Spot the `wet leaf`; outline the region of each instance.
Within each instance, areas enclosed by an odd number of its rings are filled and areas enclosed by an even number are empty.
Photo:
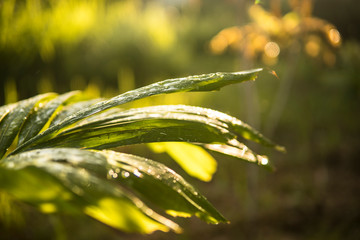
[[[90,100],[76,102],[72,104],[65,106],[59,111],[51,122],[50,127],[51,127],[58,124],[62,121],[67,117],[80,111],[91,106],[91,105],[96,103],[100,101],[100,99],[92,99]]]
[[[39,95],[29,99],[21,101],[15,104],[11,104],[10,106],[3,106],[1,110],[5,116],[1,118],[0,127],[0,158],[2,158],[10,146],[13,142],[19,131],[22,125],[27,118],[29,113],[38,101],[45,100],[43,99],[51,98],[56,95],[52,93],[47,94]],[[9,109],[12,111],[7,111]]]
[[[91,121],[87,121],[83,124],[67,130],[52,139],[48,139],[46,142],[37,144],[32,148],[57,147],[73,147],[82,148],[103,149],[125,145],[141,143],[159,142],[180,141],[204,144],[222,144],[237,148],[242,154],[236,154],[236,157],[252,162],[257,162],[257,155],[252,152],[244,145],[239,143],[236,139],[237,135],[256,142],[279,149],[282,148],[273,143],[248,125],[235,118],[220,112],[204,108],[180,105],[164,105],[133,109],[124,111],[119,109],[113,109],[110,114],[93,116]]]
[[[264,166],[270,170],[274,169],[269,160],[267,156],[258,155],[248,148],[248,147],[241,143],[236,140],[232,140],[232,145],[216,144],[203,144],[202,146],[207,149],[212,151],[217,152],[237,158],[259,165]]]
[[[108,176],[121,184],[124,184],[151,202],[156,204],[169,213],[175,216],[188,216],[195,215],[207,222],[215,224],[222,222],[228,222],[207,200],[200,192],[187,182],[179,175],[162,164],[151,160],[128,154],[120,153],[112,151],[104,150],[98,153],[104,154],[107,158],[111,166]]]
[[[59,96],[55,97],[57,98],[52,99],[47,102],[43,103],[42,102],[35,106],[35,107],[29,114],[20,131],[18,144],[21,144],[26,141],[38,134],[45,125],[47,123],[51,121],[51,117],[62,104],[70,98],[79,93],[80,92],[70,92]]]
[[[207,74],[167,80],[149,85],[120,95],[108,100],[97,99],[89,100],[84,94],[73,92],[61,95],[50,93],[1,107],[0,108],[0,189],[20,200],[36,206],[44,213],[51,213],[59,211],[75,214],[86,214],[113,227],[130,232],[150,233],[156,230],[181,232],[181,227],[155,212],[148,204],[156,206],[173,216],[189,217],[194,215],[209,223],[228,222],[199,192],[179,175],[160,163],[136,156],[101,149],[140,143],[159,143],[189,174],[208,182],[216,169],[216,161],[200,147],[232,156],[259,165],[270,166],[268,158],[257,154],[240,142],[241,138],[283,151],[283,147],[275,144],[245,123],[224,113],[204,108],[180,105],[156,106],[126,110],[120,109],[119,105],[150,96],[166,93],[198,91],[213,91],[230,84],[254,79],[261,68],[245,72]]]
[[[178,225],[156,213],[145,205],[141,200],[114,182],[107,179],[108,170],[110,165],[105,155],[99,153],[75,149],[46,149],[31,151],[19,154],[4,159],[0,166],[0,188],[9,192],[19,199],[28,202],[37,206],[41,209],[44,205],[49,209],[71,212],[81,211],[109,225],[125,231],[132,232],[150,233],[156,230],[167,231],[171,229],[177,232],[182,231]]]
[[[262,71],[262,69],[254,69],[254,70],[230,73],[215,73],[191,76],[183,78],[170,79],[148,85],[144,87],[133,90],[117,96],[108,100],[100,102],[89,107],[66,118],[65,120],[58,124],[53,126],[20,146],[13,152],[15,153],[27,148],[30,145],[42,138],[46,139],[54,135],[82,119],[94,114],[113,107],[147,97],[160,94],[180,92],[201,91],[210,91],[217,90],[227,85],[255,79],[258,73]]]

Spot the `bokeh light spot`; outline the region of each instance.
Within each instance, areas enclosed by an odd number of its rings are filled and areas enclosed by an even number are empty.
[[[331,28],[328,32],[328,37],[330,41],[333,46],[339,46],[341,41],[341,37],[339,31],[337,29],[333,28]]]
[[[210,50],[215,54],[220,54],[224,52],[228,45],[228,41],[227,40],[224,36],[220,35],[217,35],[210,43]]]
[[[314,39],[312,39],[308,41],[307,42],[305,45],[305,50],[308,55],[312,57],[317,57],[319,55],[320,51],[320,46],[319,42]]]
[[[275,42],[269,42],[265,45],[264,50],[265,53],[268,57],[275,58],[279,55],[280,51],[280,49],[279,45]]]

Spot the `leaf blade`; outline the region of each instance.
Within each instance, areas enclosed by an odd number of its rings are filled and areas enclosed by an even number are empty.
[[[141,88],[133,90],[117,96],[111,99],[98,103],[75,114],[70,116],[60,123],[53,126],[37,136],[21,145],[13,152],[16,153],[21,151],[40,139],[45,138],[49,135],[53,135],[62,129],[73,124],[74,123],[91,115],[122,104],[150,96],[177,92],[200,91],[210,91],[217,90],[227,85],[255,79],[258,73],[262,71],[262,69],[255,69],[247,71],[231,73],[215,73],[191,76],[184,78],[169,79],[157,83],[151,84]]]
[[[228,222],[207,200],[200,192],[187,182],[179,175],[161,163],[130,154],[120,153],[108,150],[103,150],[98,152],[108,157],[112,167],[109,171],[110,177],[137,191],[137,193],[169,212],[176,216],[180,216],[184,215],[188,216],[195,215],[207,222],[215,224]]]
[[[45,149],[41,150],[30,151],[5,158],[0,167],[1,177],[0,188],[7,190],[13,194],[20,193],[12,188],[14,182],[20,183],[23,191],[31,182],[21,181],[25,175],[21,174],[25,171],[29,172],[28,176],[35,178],[32,185],[34,191],[16,195],[18,198],[37,205],[46,204],[52,204],[57,207],[66,206],[67,203],[73,208],[109,225],[125,231],[131,232],[150,233],[156,230],[167,231],[171,229],[178,233],[181,229],[178,225],[156,213],[145,205],[142,201],[126,190],[106,179],[107,169],[107,162],[105,157],[99,153],[75,149]],[[45,198],[39,198],[39,192],[35,188],[41,185],[44,176],[47,176],[47,183],[51,182],[50,188],[56,187],[60,187],[60,191],[56,191],[56,193],[67,194],[67,198],[61,198],[56,194],[45,194]],[[115,209],[116,211],[109,215],[111,208],[117,204],[122,204]],[[11,177],[15,174],[18,178]],[[26,194],[32,194],[30,198]]]
[[[21,129],[19,133],[19,139],[18,144],[21,144],[26,141],[33,137],[40,132],[43,127],[49,122],[51,117],[58,108],[66,101],[70,98],[79,93],[79,92],[75,91],[73,92],[66,93],[49,100],[48,102],[41,104],[34,109],[28,116]]]
[[[157,153],[165,152],[169,154],[173,160],[177,162],[189,175],[203,181],[207,182],[211,181],[213,175],[216,171],[217,167],[217,163],[215,159],[207,152],[202,148],[198,146],[189,143],[183,142],[162,142],[160,143],[152,143],[148,144],[153,151]]]
[[[53,97],[55,95],[52,93],[47,93],[49,94],[44,94],[36,96],[26,100],[21,101],[17,103],[2,107],[5,112],[3,115],[6,114],[0,121],[0,160],[7,151],[7,150],[13,142],[29,113],[34,106],[37,102],[45,99]]]
[[[235,149],[238,148],[239,153],[234,154],[234,151],[230,151],[232,156],[248,161],[264,165],[257,160],[262,158],[248,149],[245,145],[239,143],[236,139],[237,135],[270,147],[278,148],[278,146],[270,141],[248,125],[237,119],[228,115],[214,110],[197,107],[180,105],[162,105],[128,110],[126,111],[113,109],[110,116],[103,118],[100,114],[99,118],[93,117],[92,121],[83,124],[63,132],[52,139],[48,140],[42,144],[35,145],[34,148],[55,147],[72,147],[96,149],[102,149],[132,144],[156,142],[189,142],[201,144],[224,144]],[[229,149],[216,147],[217,150],[225,149],[223,152],[229,152]]]

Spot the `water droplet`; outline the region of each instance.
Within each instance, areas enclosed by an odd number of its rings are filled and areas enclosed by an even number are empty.
[[[148,215],[152,215],[153,214],[153,210],[149,209],[146,209],[145,213]]]
[[[142,177],[142,173],[140,173],[136,168],[133,173],[134,175],[140,178]]]
[[[128,178],[130,175],[130,173],[126,171],[123,171],[121,174],[123,178]]]
[[[175,171],[171,170],[173,169],[168,169],[168,172],[172,174],[176,174]]]
[[[140,201],[135,201],[135,205],[139,208],[141,208],[145,205]]]
[[[268,159],[265,157],[260,156],[260,163],[263,165],[267,165],[268,163]]]
[[[14,167],[14,163],[13,162],[9,162],[7,165],[7,167],[12,168]]]
[[[112,178],[117,178],[118,177],[118,173],[114,172],[117,170],[114,171],[113,169],[110,169],[108,172],[108,178],[109,180],[112,176]]]

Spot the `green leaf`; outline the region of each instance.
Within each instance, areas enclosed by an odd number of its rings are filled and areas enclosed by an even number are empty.
[[[84,212],[88,215],[108,225],[121,230],[128,232],[151,233],[157,230],[167,232],[170,228],[146,216],[143,212],[139,210],[138,206],[143,206],[141,205],[135,205],[127,200],[123,198],[111,198],[105,197],[98,201],[96,205],[90,205],[85,208]],[[164,218],[163,217],[163,221],[165,221],[174,228],[173,230],[178,233],[182,232],[181,228],[169,220]],[[146,211],[150,214],[154,216],[155,214],[151,209],[146,207]]]
[[[0,165],[0,190],[20,200],[37,206],[45,214],[59,211],[75,214],[86,214],[112,227],[131,232],[149,233],[156,230],[181,232],[181,228],[170,220],[160,215],[147,205],[155,206],[173,216],[189,217],[194,215],[209,223],[228,222],[198,191],[175,172],[160,163],[136,156],[102,149],[132,144],[162,142],[154,146],[162,146],[189,174],[205,181],[209,181],[216,170],[216,161],[200,147],[232,156],[260,165],[270,166],[267,157],[256,154],[238,140],[242,138],[282,151],[283,147],[275,144],[245,123],[224,113],[204,108],[180,105],[156,106],[126,110],[120,109],[119,105],[150,96],[166,93],[217,90],[226,85],[254,79],[261,68],[245,72],[207,74],[167,80],[127,92],[108,100],[88,100],[86,95],[75,92],[59,95],[53,93],[42,95],[10,105],[0,107]]]
[[[262,71],[262,69],[254,69],[254,70],[230,73],[215,73],[198,75],[182,78],[170,79],[159,82],[137,89],[125,93],[108,100],[100,102],[68,117],[58,124],[53,126],[40,134],[19,146],[13,153],[16,153],[21,151],[40,139],[45,137],[45,139],[50,138],[71,125],[91,115],[116,106],[143,98],[159,94],[179,92],[200,91],[210,91],[217,90],[227,85],[255,79],[258,73]]]
[[[51,121],[51,117],[58,108],[66,101],[70,98],[79,93],[80,92],[74,91],[75,92],[70,92],[56,97],[47,102],[38,104],[30,113],[27,118],[23,125],[19,134],[19,139],[18,144],[21,144],[26,141],[38,134],[45,125],[47,123]]]
[[[51,127],[58,124],[62,121],[67,117],[80,111],[91,106],[92,105],[100,101],[100,99],[90,99],[92,100],[88,100],[72,103],[74,104],[67,105],[62,108],[54,117],[50,124],[50,128]]]
[[[216,160],[206,151],[202,148],[189,143],[181,142],[164,142],[160,143],[150,143],[149,145],[151,149],[155,152],[159,153],[166,152],[191,176],[207,182],[211,180],[214,173],[216,172],[217,164]]]
[[[5,106],[2,107],[0,111],[2,114],[0,125],[0,159],[2,158],[9,148],[18,134],[18,133],[24,122],[27,118],[29,113],[37,102],[54,97],[56,95],[52,93],[47,94],[39,95],[29,99],[18,102],[18,103]]]
[[[105,125],[94,128],[88,127],[72,129],[42,143],[32,146],[32,148],[63,147],[70,147],[94,149],[105,149],[119,146],[142,143],[174,141],[183,141],[203,143],[225,143],[234,137],[228,132],[218,127],[207,125],[200,122],[192,122],[188,120],[172,119],[151,119],[134,120],[128,120],[122,121],[113,125]]]
[[[177,216],[188,216],[195,215],[209,223],[228,222],[198,191],[172,170],[160,163],[132,155],[108,151],[92,152],[74,149],[45,149],[26,152],[4,159],[2,165],[8,169],[17,170],[32,169],[41,170],[52,176],[53,180],[49,177],[44,178],[44,173],[40,174],[36,172],[26,177],[33,180],[28,182],[30,187],[26,191],[26,182],[18,181],[24,177],[20,174],[15,180],[3,179],[8,183],[4,187],[22,200],[45,206],[53,205],[55,209],[59,208],[66,209],[66,202],[72,199],[75,203],[75,209],[77,205],[85,209],[85,212],[105,220],[108,225],[120,227],[110,219],[115,213],[108,214],[110,210],[108,205],[112,206],[115,202],[121,202],[126,195],[126,201],[132,200],[134,204],[146,213],[153,216],[153,210],[149,209],[139,200],[124,190],[124,186],[137,192],[140,196],[157,205],[172,215]],[[35,193],[34,189],[41,179],[46,179],[46,184],[39,189],[39,198]],[[118,219],[123,216],[116,215],[113,219]],[[173,230],[180,231],[174,225]],[[103,207],[105,212],[99,212]],[[126,208],[131,207],[127,203]],[[159,215],[154,215],[158,219]],[[168,225],[167,220],[163,220]]]
[[[109,171],[109,177],[135,190],[140,195],[164,209],[170,214],[177,216],[188,216],[195,215],[207,222],[216,224],[222,222],[228,222],[206,199],[199,191],[192,186],[179,175],[172,170],[160,163],[136,156],[107,150],[104,150],[100,152],[106,156],[112,167]]]
[[[268,157],[266,156],[259,155],[250,150],[248,147],[241,143],[236,141],[232,141],[234,146],[221,144],[203,144],[202,146],[207,149],[213,151],[217,152],[234,157],[259,165],[264,166],[270,170],[273,170],[273,167],[269,161]]]
[[[47,139],[45,142],[32,146],[32,148],[59,147],[75,147],[82,148],[103,149],[125,145],[141,143],[174,141],[177,142],[181,141],[205,144],[224,144],[238,149],[239,153],[233,156],[262,165],[264,165],[257,160],[262,158],[250,151],[247,147],[236,140],[236,136],[238,135],[262,144],[280,149],[281,147],[273,143],[249,126],[241,121],[235,118],[220,112],[204,108],[180,105],[164,105],[133,109],[125,111],[118,109],[114,109],[105,115],[96,115],[92,117],[91,121],[88,119],[82,124],[63,132],[51,139]]]
[[[110,166],[107,159],[104,155],[99,153],[75,149],[42,149],[18,154],[4,159],[0,166],[0,188],[10,193],[19,199],[35,205],[44,210],[76,212],[83,212],[94,218],[107,224],[125,231],[132,232],[150,233],[156,230],[167,231],[171,229],[177,232],[182,231],[178,225],[154,212],[154,211],[146,206],[143,202],[121,186],[121,185],[107,179],[108,170]]]

